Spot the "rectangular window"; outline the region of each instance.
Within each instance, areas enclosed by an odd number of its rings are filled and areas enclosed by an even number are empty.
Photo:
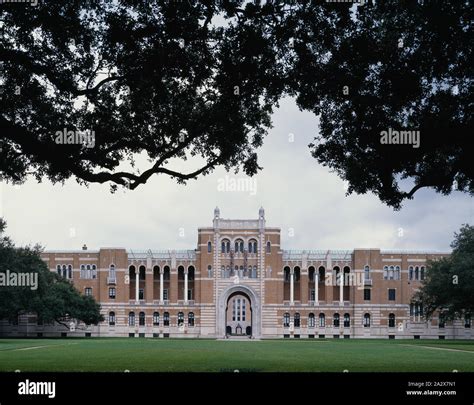
[[[371,289],[364,289],[364,300],[369,301],[371,300]]]
[[[88,296],[92,296],[92,288],[85,288],[85,295]]]
[[[144,289],[140,288],[142,289],[139,289],[139,300],[144,300]]]
[[[396,297],[396,290],[394,289],[388,289],[388,300],[393,301],[395,301]]]
[[[311,289],[310,292],[310,300],[314,301],[315,299],[315,289]]]
[[[168,289],[164,289],[163,292],[163,300],[168,300]]]
[[[111,299],[115,299],[116,297],[116,289],[114,288],[109,288],[109,298]]]

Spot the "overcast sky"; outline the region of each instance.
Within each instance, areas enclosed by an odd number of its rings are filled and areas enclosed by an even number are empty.
[[[135,249],[194,249],[197,242],[197,227],[212,226],[213,211],[216,205],[220,207],[221,217],[236,219],[257,219],[260,205],[265,207],[267,226],[282,228],[282,248],[287,249],[352,249],[358,247],[378,247],[386,249],[434,250],[447,251],[454,234],[463,223],[473,223],[473,200],[466,195],[458,192],[446,197],[427,190],[421,190],[397,212],[385,206],[373,195],[352,195],[346,198],[343,181],[320,165],[311,156],[308,146],[317,132],[317,119],[313,114],[299,111],[292,99],[285,99],[273,116],[273,126],[258,154],[263,170],[256,176],[251,188],[243,191],[222,190],[228,175],[227,186],[231,186],[233,180],[246,178],[241,174],[226,173],[222,168],[185,185],[179,185],[165,176],[155,176],[146,184],[133,191],[123,190],[110,194],[108,185],[90,185],[89,189],[71,180],[64,185],[53,185],[48,181],[38,184],[32,180],[20,186],[0,185],[0,213],[8,223],[8,233],[18,245],[41,243],[46,249],[80,249],[84,242],[91,250],[103,247],[123,247]]]

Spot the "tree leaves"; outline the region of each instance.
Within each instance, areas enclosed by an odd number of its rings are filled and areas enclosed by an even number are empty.
[[[474,226],[464,225],[461,229],[459,233],[455,234],[455,238],[452,244],[453,252],[448,258],[430,262],[426,276],[420,291],[415,295],[414,299],[422,302],[425,309],[425,315],[429,319],[437,312],[441,312],[445,319],[458,319],[466,315],[474,314]]]

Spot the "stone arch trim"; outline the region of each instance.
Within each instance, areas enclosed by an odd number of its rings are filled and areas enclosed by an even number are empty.
[[[252,310],[252,338],[261,338],[261,309],[260,300],[253,288],[239,284],[230,286],[223,291],[219,297],[217,311],[217,334],[219,338],[225,337],[226,333],[225,329],[226,323],[225,317],[226,315],[226,307],[229,297],[234,293],[242,293],[247,295],[250,301]]]

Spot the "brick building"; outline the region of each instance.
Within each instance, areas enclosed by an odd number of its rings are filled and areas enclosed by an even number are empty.
[[[254,338],[427,338],[472,338],[470,319],[446,323],[438,317],[429,322],[423,321],[423,303],[411,303],[411,298],[425,277],[427,261],[445,256],[450,253],[404,252],[375,249],[355,249],[351,251],[284,250],[280,243],[280,228],[267,227],[263,207],[259,211],[258,219],[246,220],[223,219],[216,207],[212,226],[198,229],[197,247],[193,250],[154,250],[134,251],[121,248],[103,248],[99,250],[61,251],[46,251],[42,256],[51,270],[72,281],[81,292],[93,295],[101,305],[105,321],[97,326],[75,325],[69,330],[62,326],[39,324],[34,315],[22,316],[15,325],[3,323],[0,329],[3,335],[14,336],[105,336],[230,338],[246,336]]]

